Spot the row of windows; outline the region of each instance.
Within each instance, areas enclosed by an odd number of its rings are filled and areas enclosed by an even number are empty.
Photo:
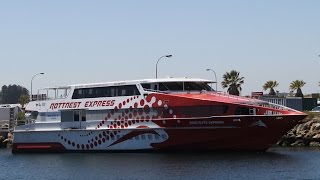
[[[131,96],[140,95],[140,93],[137,88],[136,85],[125,85],[123,86],[119,86],[101,87],[87,88],[75,89],[74,93],[73,94],[72,99],[95,98],[104,97],[110,97],[127,96]]]
[[[163,91],[200,91],[204,90],[208,91],[212,91],[212,89],[207,83],[201,82],[162,82],[164,83],[154,84],[152,88],[151,85],[152,84],[142,84],[143,88],[148,89],[158,90]]]

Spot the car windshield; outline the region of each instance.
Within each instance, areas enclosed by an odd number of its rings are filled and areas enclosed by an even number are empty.
[[[312,111],[320,111],[320,106],[318,106],[314,108],[313,107]]]

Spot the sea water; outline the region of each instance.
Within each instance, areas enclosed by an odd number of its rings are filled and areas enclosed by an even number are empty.
[[[190,153],[89,153],[38,154],[12,154],[10,149],[0,149],[0,179],[12,180],[27,179],[44,179],[48,180],[55,179],[126,179],[187,179],[320,179],[320,148],[288,148],[274,147],[264,153],[250,152],[218,152],[202,153],[198,152]]]

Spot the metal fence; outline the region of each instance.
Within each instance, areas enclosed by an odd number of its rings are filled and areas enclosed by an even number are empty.
[[[275,97],[265,96],[261,96],[259,99],[269,102],[285,106],[299,111],[309,111],[313,108],[317,106],[317,98],[310,98],[292,97]]]

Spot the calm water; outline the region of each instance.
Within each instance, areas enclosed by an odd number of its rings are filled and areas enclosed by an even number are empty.
[[[308,148],[272,148],[266,153],[185,153],[181,154],[173,153],[97,153],[53,154],[11,154],[10,149],[0,149],[0,179],[78,179],[180,179],[320,179],[320,148],[316,149]]]

